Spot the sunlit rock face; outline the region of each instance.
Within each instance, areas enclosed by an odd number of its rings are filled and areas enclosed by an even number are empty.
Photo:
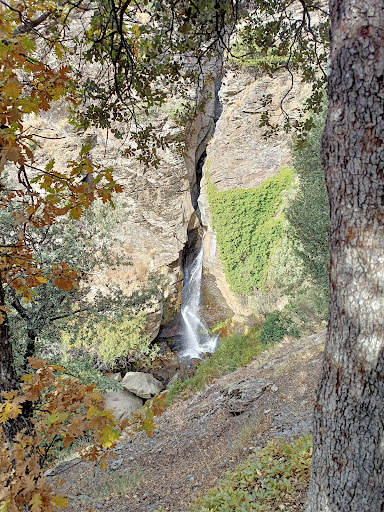
[[[31,130],[41,136],[47,137],[36,150],[35,166],[43,169],[50,159],[54,157],[56,166],[64,168],[69,160],[76,159],[83,144],[90,143],[92,148],[90,153],[93,162],[104,168],[113,167],[116,180],[123,185],[124,191],[121,195],[119,209],[125,214],[111,228],[114,240],[111,244],[111,250],[130,259],[131,265],[119,267],[117,271],[104,269],[99,273],[93,287],[95,292],[111,280],[123,285],[129,293],[143,284],[151,272],[164,277],[165,289],[149,308],[147,332],[152,340],[157,336],[162,321],[167,320],[180,308],[183,276],[182,267],[182,253],[188,237],[187,232],[199,224],[192,204],[191,193],[196,181],[196,163],[204,150],[214,128],[214,84],[210,82],[201,93],[208,98],[205,112],[198,115],[187,131],[185,144],[179,144],[180,131],[173,117],[179,100],[170,99],[165,106],[151,113],[151,118],[142,119],[143,125],[151,123],[156,127],[157,133],[166,138],[170,144],[158,150],[159,163],[157,167],[144,165],[134,158],[124,157],[124,150],[130,147],[131,141],[127,127],[121,126],[122,139],[117,139],[107,130],[91,129],[84,134],[75,133],[68,121],[68,114],[65,106],[57,102],[48,113],[38,117],[30,116],[27,122]]]
[[[289,164],[290,157],[289,142],[291,137],[282,131],[267,138],[263,136],[267,128],[259,126],[263,112],[269,111],[272,122],[284,123],[282,107],[290,116],[298,117],[304,101],[310,91],[297,76],[291,86],[291,76],[286,72],[280,72],[272,78],[255,71],[233,72],[229,70],[223,79],[218,98],[221,104],[222,113],[216,124],[215,133],[207,148],[207,157],[204,165],[199,204],[203,226],[207,231],[204,241],[204,266],[216,276],[216,281],[228,304],[234,312],[241,315],[248,313],[246,304],[231,293],[222,270],[207,199],[207,177],[220,191],[241,188],[250,188],[258,186],[268,178],[277,174],[283,166]]]
[[[244,308],[230,292],[221,268],[211,222],[206,193],[206,176],[208,168],[211,181],[221,190],[254,187],[278,172],[289,160],[288,136],[284,133],[265,139],[259,126],[262,113],[268,109],[274,118],[284,120],[279,103],[289,89],[290,77],[283,73],[272,78],[249,72],[226,72],[220,89],[221,78],[219,61],[213,68],[214,80],[209,82],[201,93],[207,100],[204,113],[198,115],[187,131],[185,146],[181,148],[176,141],[180,132],[171,114],[177,107],[175,99],[170,99],[166,106],[151,114],[152,118],[143,120],[143,124],[151,122],[169,142],[167,148],[157,150],[160,161],[158,167],[147,167],[133,158],[124,157],[124,151],[131,143],[127,127],[121,126],[122,139],[116,139],[108,130],[92,129],[84,135],[75,132],[68,122],[68,115],[64,106],[57,104],[40,118],[31,117],[28,122],[34,133],[49,137],[59,137],[55,140],[42,139],[41,147],[36,150],[36,167],[44,167],[50,158],[55,158],[57,165],[65,166],[67,161],[76,158],[83,143],[91,143],[91,157],[97,165],[114,168],[117,180],[124,186],[122,211],[126,214],[112,227],[114,241],[111,245],[111,250],[129,257],[132,265],[120,266],[118,271],[100,271],[94,286],[95,291],[111,280],[123,285],[130,292],[144,283],[151,272],[163,275],[167,284],[162,294],[149,306],[147,332],[152,340],[157,336],[161,323],[167,323],[180,308],[183,283],[182,256],[189,231],[198,227],[199,223],[191,198],[196,188],[196,164],[206,148],[207,152],[201,185],[201,193],[198,201],[203,225],[207,232],[204,241],[204,266],[214,274],[218,286],[233,311],[244,315]],[[301,83],[296,82],[284,101],[284,108],[288,113],[298,113],[306,92]]]

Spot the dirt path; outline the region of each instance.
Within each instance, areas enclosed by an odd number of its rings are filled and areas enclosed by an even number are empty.
[[[70,511],[77,512],[88,510],[107,512],[153,512],[157,510],[177,512],[186,512],[199,493],[204,494],[210,488],[215,486],[228,470],[233,468],[249,454],[250,448],[264,446],[269,439],[276,437],[288,438],[310,432],[313,401],[321,364],[324,336],[324,332],[299,340],[287,340],[268,352],[262,354],[247,366],[216,381],[205,390],[171,407],[157,421],[158,428],[152,440],[141,432],[132,440],[122,442],[115,451],[117,459],[109,462],[105,472],[92,465],[80,462],[59,475],[68,479],[59,492],[71,497]],[[274,383],[240,415],[233,415],[225,404],[223,389],[230,384],[243,380],[262,378]]]

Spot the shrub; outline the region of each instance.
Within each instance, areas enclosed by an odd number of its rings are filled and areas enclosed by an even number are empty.
[[[263,287],[270,256],[275,245],[283,233],[283,220],[279,213],[282,202],[282,192],[290,187],[293,179],[293,171],[285,167],[278,175],[268,179],[257,188],[220,191],[208,179],[207,192],[214,228],[216,232],[219,251],[227,281],[233,291],[243,295],[251,293],[253,289]]]
[[[324,121],[322,117],[318,117],[315,121],[315,125],[309,133],[304,143],[299,144],[293,144],[293,165],[298,178],[296,185],[290,190],[284,194],[282,208],[285,217],[284,224],[284,234],[280,241],[274,248],[270,258],[267,272],[266,281],[268,287],[276,287],[284,294],[289,297],[290,304],[299,317],[305,317],[306,324],[317,325],[327,319],[328,309],[329,230],[329,207],[320,155],[320,145]]]
[[[320,152],[321,139],[324,126],[324,117],[317,117],[315,126],[308,135],[304,146],[299,147],[294,153],[294,167],[299,179],[299,184],[297,193],[286,209],[286,214],[290,227],[288,234],[294,243],[295,249],[303,263],[305,273],[315,282],[320,293],[327,298],[328,290],[329,244],[329,203],[325,183],[324,172],[321,161]]]
[[[71,333],[74,338],[68,333],[63,333],[62,338],[67,345],[71,345],[79,349],[83,348],[95,352],[105,363],[112,363],[118,358],[123,356],[133,361],[138,359],[145,360],[153,360],[158,351],[158,347],[152,347],[148,336],[145,332],[146,320],[145,313],[142,311],[135,314],[119,316],[96,323],[89,322]]]
[[[312,443],[311,436],[306,435],[288,444],[281,440],[273,440],[263,450],[258,450],[243,463],[238,466],[233,472],[229,472],[226,477],[217,488],[213,489],[191,506],[191,510],[195,512],[248,512],[252,510],[260,512],[283,510],[292,510],[302,498],[302,488],[307,486],[309,481],[312,450]]]
[[[90,448],[81,450],[82,458],[92,461],[100,459],[103,466],[109,449],[114,446],[120,435],[112,411],[103,411],[103,400],[94,385],[83,385],[76,379],[60,374],[65,369],[30,357],[30,365],[37,371],[23,377],[23,383],[20,390],[4,393],[0,405],[0,511],[14,512],[25,509],[52,511],[56,508],[63,509],[68,506],[68,498],[53,493],[46,479],[45,470],[52,459],[52,449],[59,439],[65,446],[69,446],[78,438],[91,431],[94,442]],[[25,419],[25,428],[14,436],[12,445],[9,441],[9,432],[12,427],[12,422],[21,416],[27,403],[34,411],[33,416]]]
[[[51,512],[67,508],[69,499],[64,496],[55,494],[47,482],[46,471],[58,456],[54,449],[59,442],[65,447],[70,447],[85,436],[91,441],[87,446],[80,446],[79,453],[83,459],[94,462],[99,461],[102,468],[106,467],[106,459],[119,438],[120,430],[128,426],[134,431],[143,430],[151,437],[155,428],[154,417],[164,411],[165,394],[158,396],[151,402],[147,401],[142,409],[133,413],[129,419],[117,424],[112,412],[104,409],[104,402],[95,385],[83,384],[77,379],[66,375],[64,368],[35,358],[29,358],[29,365],[36,371],[22,377],[20,389],[2,393],[0,405],[0,512],[17,512],[24,510]],[[23,427],[15,433],[15,423],[20,419]]]
[[[294,323],[292,319],[282,312],[278,311],[275,311],[266,315],[266,320],[258,334],[258,340],[263,346],[275,343],[281,340],[286,335],[297,337],[300,335],[297,327]]]
[[[278,68],[287,61],[287,56],[275,55],[270,50],[266,52],[262,50],[262,48],[255,43],[255,39],[252,33],[252,29],[249,27],[245,27],[239,31],[238,40],[232,45],[230,54],[228,59],[228,63],[242,68],[257,68],[267,70],[274,70]]]

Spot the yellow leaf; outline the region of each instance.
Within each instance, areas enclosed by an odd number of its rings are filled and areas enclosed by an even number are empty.
[[[46,422],[48,426],[50,426],[55,423],[60,422],[68,418],[68,413],[59,413],[55,410],[53,410],[51,414],[46,418]]]
[[[89,408],[88,413],[87,411],[86,419],[89,419],[95,416],[97,416],[99,415],[99,411],[95,406],[91,405]]]
[[[13,99],[17,99],[20,95],[21,93],[21,89],[18,80],[14,78],[10,78],[4,85],[1,90],[4,93],[8,96]]]
[[[119,436],[119,432],[117,429],[107,425],[107,426],[103,427],[103,428],[100,433],[100,440],[101,444],[105,447],[110,447],[114,441],[119,439],[120,435]]]
[[[10,500],[8,500],[0,502],[0,512],[7,512],[10,504]]]
[[[62,509],[68,508],[69,504],[68,502],[69,502],[68,498],[64,497],[63,495],[61,496],[55,495],[51,500],[52,504],[56,506],[59,510],[64,510]]]
[[[41,494],[39,493],[35,494],[34,494],[33,498],[30,500],[29,504],[31,508],[32,512],[39,512],[42,510],[41,505],[42,505],[42,501]]]
[[[11,392],[2,392],[2,396],[7,400],[12,400],[15,396],[15,392],[13,391],[9,391]]]

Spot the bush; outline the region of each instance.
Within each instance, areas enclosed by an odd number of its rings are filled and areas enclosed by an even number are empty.
[[[234,472],[229,472],[224,480],[214,489],[191,506],[191,510],[195,512],[248,512],[252,510],[260,512],[283,510],[291,510],[303,496],[302,490],[307,486],[309,481],[312,451],[312,443],[311,436],[306,435],[288,444],[281,440],[273,440],[264,449],[259,450],[236,468]]]
[[[283,219],[279,213],[282,202],[282,192],[290,187],[293,179],[293,173],[291,169],[285,168],[278,175],[268,179],[260,186],[255,188],[220,191],[210,182],[208,177],[207,192],[212,218],[224,271],[228,283],[233,291],[243,295],[251,293],[253,289],[262,287],[265,281],[270,256],[274,247],[282,235],[283,231]]]
[[[284,194],[282,208],[285,216],[284,225],[284,234],[280,241],[276,244],[270,257],[266,279],[267,287],[276,287],[284,294],[289,297],[290,306],[297,316],[302,317],[307,325],[317,325],[327,319],[328,311],[328,279],[329,257],[329,210],[328,201],[320,155],[320,144],[324,121],[322,117],[318,117],[315,121],[315,125],[309,133],[305,143],[299,146],[294,145],[293,161],[295,172],[298,177],[298,182],[293,188]]]
[[[118,357],[127,357],[130,361],[141,360],[153,360],[158,351],[158,347],[152,347],[148,336],[145,332],[146,320],[145,313],[141,311],[135,314],[119,316],[96,323],[90,322],[71,332],[62,334],[63,341],[69,346],[71,345],[79,349],[85,349],[95,353],[106,363],[113,363]]]
[[[294,167],[299,179],[299,184],[297,193],[286,209],[286,214],[290,227],[288,234],[294,243],[295,249],[303,263],[304,271],[314,282],[318,288],[319,292],[327,298],[328,292],[329,246],[329,203],[325,183],[324,172],[321,161],[320,152],[321,139],[324,126],[324,117],[317,117],[315,126],[308,135],[305,144],[294,152]]]
[[[228,59],[228,63],[242,68],[257,68],[270,71],[277,69],[287,61],[287,57],[275,54],[274,55],[270,48],[267,52],[257,45],[251,27],[247,26],[239,31],[239,35],[237,41],[232,45],[230,54]]]
[[[295,337],[299,337],[299,332],[297,327],[294,323],[292,319],[282,312],[278,311],[274,311],[274,312],[267,314],[265,322],[259,332],[258,337],[260,344],[264,346],[278,342],[285,336],[287,335]]]
[[[46,470],[52,465],[59,454],[58,447],[70,448],[75,442],[79,448],[79,454],[83,460],[100,463],[101,468],[105,469],[107,457],[115,446],[123,428],[130,427],[132,431],[144,431],[152,438],[155,427],[154,417],[164,412],[165,394],[156,397],[121,423],[117,423],[112,412],[104,409],[104,399],[94,384],[83,384],[76,378],[67,376],[64,368],[35,358],[30,358],[29,363],[34,372],[22,377],[19,389],[3,392],[0,404],[0,512],[34,511],[51,512],[68,508],[68,498],[54,493],[47,480]],[[78,442],[85,438],[90,441],[86,446]],[[125,485],[123,481],[118,484]]]

